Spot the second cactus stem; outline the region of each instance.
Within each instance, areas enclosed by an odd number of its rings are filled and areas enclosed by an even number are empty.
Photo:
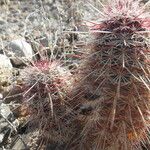
[[[92,35],[94,38],[93,42],[88,50],[86,50],[88,54],[84,57],[77,74],[75,76],[75,85],[71,92],[69,102],[74,114],[74,119],[77,124],[80,124],[80,129],[77,130],[71,143],[70,149],[93,150],[138,150],[145,146],[146,141],[149,141],[148,132],[150,124],[150,83],[149,78],[150,74],[149,61],[149,45],[150,47],[148,31],[150,23],[144,12],[143,7],[141,8],[138,1],[126,0],[114,0],[111,4],[105,7],[103,14],[106,16],[104,21],[96,25],[91,29]]]

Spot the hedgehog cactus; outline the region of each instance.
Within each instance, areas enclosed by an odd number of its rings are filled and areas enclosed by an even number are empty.
[[[88,53],[84,58],[79,70],[79,74],[76,75],[75,88],[72,90],[70,103],[76,115],[75,119],[80,123],[81,129],[77,131],[77,132],[71,146],[73,149],[92,150],[126,150],[141,149],[149,139],[148,135],[150,123],[150,83],[149,78],[150,72],[149,63],[150,45],[149,40],[150,18],[148,18],[148,13],[144,12],[144,6],[140,6],[139,1],[129,0],[115,0],[109,2],[108,6],[104,6],[103,12],[98,12],[102,15],[101,23],[98,23],[91,28],[92,35],[94,39],[90,49],[89,48]]]
[[[69,71],[61,67],[59,63],[55,61],[43,60],[39,60],[41,61],[34,62],[32,66],[27,67],[21,72],[21,76],[23,80],[24,97],[24,101],[27,105],[29,110],[29,121],[31,126],[34,130],[39,132],[39,137],[37,137],[36,145],[37,143],[38,148],[42,149],[50,142],[62,143],[66,140],[67,136],[67,134],[66,130],[69,131],[69,128],[66,127],[66,122],[62,119],[67,108],[66,107],[65,103],[64,98],[67,92],[67,89],[70,84],[69,80],[70,76],[70,75]],[[29,146],[33,149],[37,149],[37,147],[33,146],[33,142],[29,142]]]

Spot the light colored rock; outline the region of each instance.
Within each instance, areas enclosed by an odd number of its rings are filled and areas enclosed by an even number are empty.
[[[6,22],[4,20],[0,20],[0,26],[5,24]]]
[[[3,97],[3,94],[1,92],[0,95],[0,101]]]
[[[0,143],[2,143],[4,138],[4,134],[0,134]]]
[[[12,113],[8,105],[3,103],[0,105],[0,115],[1,115],[6,118]]]
[[[1,83],[5,82],[9,82],[10,81],[12,76],[12,72],[13,68],[9,58],[6,56],[2,54],[0,54],[0,81]]]
[[[12,69],[12,65],[9,58],[5,55],[1,54],[0,55],[0,69],[7,68],[8,69]]]
[[[22,39],[17,39],[10,42],[10,44],[5,48],[7,49],[6,53],[11,59],[15,65],[20,65],[32,60],[34,52],[33,54],[33,51],[31,45],[29,43],[28,44],[24,38],[20,38]]]

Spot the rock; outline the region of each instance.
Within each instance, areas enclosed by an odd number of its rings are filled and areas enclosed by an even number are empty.
[[[9,58],[6,56],[2,54],[0,54],[0,62],[1,60],[0,65],[0,83],[2,84],[7,82],[7,83],[11,80],[12,74],[12,72],[13,68]]]
[[[6,68],[11,70],[12,69],[12,65],[9,58],[5,55],[1,54],[0,53],[0,59],[1,61],[0,65],[0,69]]]
[[[0,138],[1,141],[0,142],[0,147],[5,145],[7,143],[10,136],[11,130],[11,128],[8,128],[4,130],[3,133],[0,133],[1,140]]]
[[[0,26],[5,24],[7,23],[3,20],[0,20]]]
[[[0,100],[2,100],[3,96],[2,92],[1,94],[0,92]]]
[[[26,144],[29,139],[31,136],[30,134],[24,134],[26,135],[22,135],[22,139],[24,140],[19,139],[21,138],[16,138],[15,141],[14,139],[10,146],[10,149],[13,150],[30,150],[27,145],[28,144]]]
[[[0,105],[0,115],[1,115],[6,118],[12,113],[8,105],[3,103]]]
[[[24,64],[28,62],[32,61],[33,55],[34,54],[32,48],[30,44],[26,42],[27,41],[23,38],[15,40],[14,40],[10,42],[10,43],[6,48],[6,55],[9,56],[12,61],[13,65],[17,65],[16,66]]]
[[[7,141],[11,131],[11,127],[7,121],[6,122],[5,118],[8,119],[9,119],[10,115],[12,115],[12,113],[8,105],[3,103],[1,103],[0,106],[0,145],[5,141]]]
[[[4,118],[0,117],[0,133],[2,133],[8,128],[10,128],[8,122],[6,122],[6,120]]]
[[[4,134],[0,134],[0,143],[2,143],[4,138]]]
[[[11,136],[12,139],[13,135],[15,135],[18,133],[16,132],[18,127],[19,125],[19,121],[16,119],[15,119],[13,114],[9,107],[10,104],[6,104],[2,103],[0,105],[0,147],[3,146],[5,147],[6,143],[7,145]],[[15,132],[13,132],[14,130]]]

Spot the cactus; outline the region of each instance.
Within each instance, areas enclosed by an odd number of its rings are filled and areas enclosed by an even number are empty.
[[[22,85],[24,92],[23,97],[24,95],[24,105],[28,105],[27,106],[29,117],[29,130],[34,130],[37,136],[36,138],[31,137],[31,142],[30,140],[28,144],[31,149],[37,149],[37,147],[41,149],[45,149],[48,143],[57,143],[61,145],[68,137],[69,129],[66,124],[64,118],[67,108],[65,104],[64,98],[67,92],[67,89],[70,84],[69,79],[71,74],[70,74],[68,70],[61,67],[59,63],[56,61],[43,60],[39,60],[39,61],[33,63],[32,66],[28,66],[21,72],[22,84]],[[37,139],[37,140],[33,142],[33,139]]]
[[[109,1],[107,5],[103,5],[103,11],[98,11],[101,15],[101,22],[91,27],[91,31],[93,39],[93,42],[89,44],[90,49],[86,49],[87,55],[85,55],[77,73],[74,77],[75,80],[74,87],[71,92],[69,102],[73,110],[75,122],[81,127],[76,132],[73,139],[71,139],[70,149],[95,150],[140,150],[149,140],[148,136],[150,123],[150,87],[149,74],[150,76],[149,59],[150,42],[149,38],[150,20],[148,17],[149,13],[143,12],[146,5],[142,6],[139,1],[129,0],[112,0],[114,1]]]

